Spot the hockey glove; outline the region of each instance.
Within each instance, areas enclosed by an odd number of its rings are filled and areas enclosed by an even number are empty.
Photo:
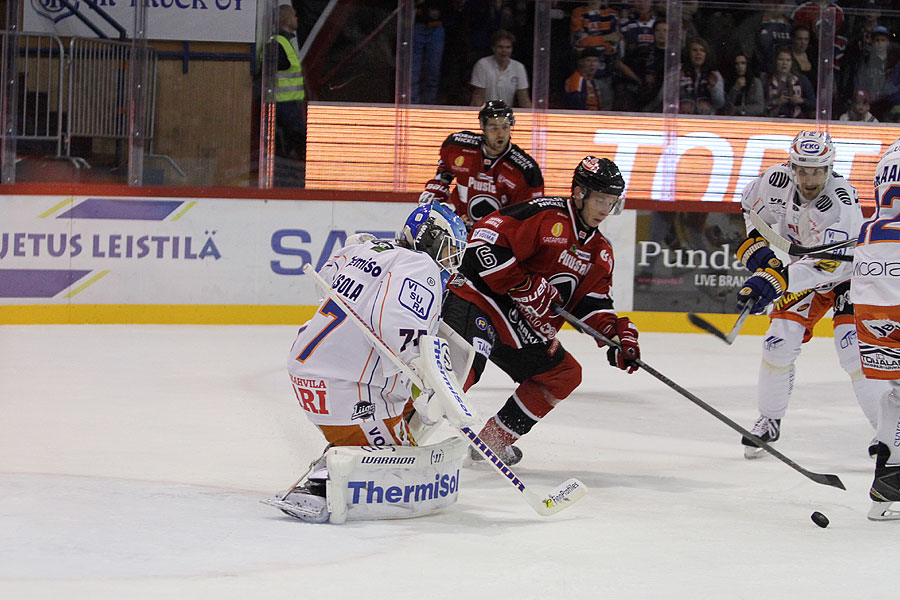
[[[445,203],[449,201],[450,191],[448,183],[440,177],[435,177],[426,183],[425,190],[419,195],[418,202],[419,206],[434,203]]]
[[[782,269],[782,263],[776,256],[763,237],[762,238],[754,229],[750,236],[741,245],[736,252],[736,256],[748,269],[752,273],[765,268]]]
[[[640,367],[634,362],[640,358],[640,350],[638,342],[638,331],[635,325],[626,317],[620,317],[615,322],[615,334],[618,338],[620,347],[616,347],[610,346],[607,351],[607,358],[611,366],[615,366],[622,370],[626,370],[629,374],[635,372]],[[613,336],[605,336],[612,338]]]
[[[787,270],[768,268],[758,270],[746,280],[737,297],[738,307],[742,308],[747,302],[751,303],[751,314],[759,314],[765,311],[769,304],[781,297],[787,287]]]
[[[551,310],[552,306],[560,303],[560,293],[543,276],[535,275],[527,278],[521,285],[508,291],[508,295],[515,303],[523,317],[534,330],[541,333],[549,339],[555,338],[556,331],[550,320],[556,315]]]

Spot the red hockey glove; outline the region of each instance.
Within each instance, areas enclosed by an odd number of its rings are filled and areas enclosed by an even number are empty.
[[[435,202],[440,203],[448,202],[450,194],[449,184],[439,177],[435,177],[426,183],[425,190],[420,195],[418,201],[418,205],[430,204]]]
[[[636,371],[639,367],[634,361],[640,359],[640,350],[638,340],[638,331],[635,325],[626,317],[620,317],[615,322],[615,333],[618,337],[620,348],[613,347],[609,347],[607,351],[607,357],[610,365],[626,371],[630,374]]]
[[[542,275],[529,276],[523,284],[509,291],[508,295],[516,304],[520,312],[531,327],[549,339],[553,339],[557,333],[550,320],[556,315],[551,309],[554,304],[560,303],[560,293]]]

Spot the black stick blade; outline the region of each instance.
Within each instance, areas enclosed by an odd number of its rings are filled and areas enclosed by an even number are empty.
[[[721,331],[712,324],[696,314],[692,313],[688,313],[687,317],[691,324],[719,338],[727,343],[730,343],[727,338],[726,334]]]

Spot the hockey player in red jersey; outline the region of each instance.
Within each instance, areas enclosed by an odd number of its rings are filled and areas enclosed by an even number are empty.
[[[512,109],[502,100],[491,100],[479,111],[479,119],[483,133],[463,131],[448,135],[441,148],[437,174],[427,184],[419,199],[420,204],[439,202],[451,204],[469,228],[481,218],[500,208],[542,196],[544,192],[544,184],[540,168],[532,157],[511,142],[510,131],[515,122]],[[456,184],[451,193],[450,185],[455,178]]]
[[[552,309],[560,305],[609,338],[619,339],[622,350],[608,349],[609,363],[631,373],[637,368],[633,361],[640,357],[637,329],[628,318],[619,318],[614,310],[611,290],[614,261],[611,243],[596,229],[609,215],[621,213],[625,183],[616,165],[611,160],[587,156],[574,171],[571,197],[542,197],[499,210],[478,222],[471,233],[460,271],[467,280],[454,288],[452,284],[442,311],[442,319],[471,343],[477,354],[464,386],[466,390],[479,380],[489,358],[519,384],[499,412],[488,421],[479,435],[508,465],[517,463],[523,454],[513,444],[581,384],[581,366],[565,349],[555,337],[564,320]]]

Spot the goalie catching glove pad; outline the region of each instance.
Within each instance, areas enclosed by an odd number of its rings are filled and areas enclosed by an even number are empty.
[[[556,288],[542,276],[536,275],[527,278],[523,284],[509,290],[508,295],[515,303],[522,316],[534,330],[542,334],[549,339],[555,338],[556,330],[553,326],[551,320],[556,314],[550,309],[555,305],[560,303],[560,295]]]
[[[741,310],[748,301],[752,304],[750,314],[758,314],[763,313],[768,305],[782,296],[787,287],[787,271],[782,269],[764,268],[758,270],[746,280],[737,297],[738,306]]]
[[[747,267],[750,272],[754,273],[760,269],[768,268],[777,269],[782,269],[782,262],[778,259],[773,251],[768,245],[766,240],[754,229],[746,240],[741,244],[736,253],[736,257]]]
[[[434,203],[445,203],[449,201],[450,191],[448,183],[442,177],[438,176],[426,182],[425,190],[419,195],[418,202],[419,205],[428,205]]]
[[[640,359],[640,350],[638,342],[638,331],[635,325],[626,317],[621,317],[608,322],[603,332],[604,336],[618,342],[620,347],[609,346],[607,350],[607,358],[610,365],[626,371],[630,374],[636,371],[639,367],[634,361]]]

